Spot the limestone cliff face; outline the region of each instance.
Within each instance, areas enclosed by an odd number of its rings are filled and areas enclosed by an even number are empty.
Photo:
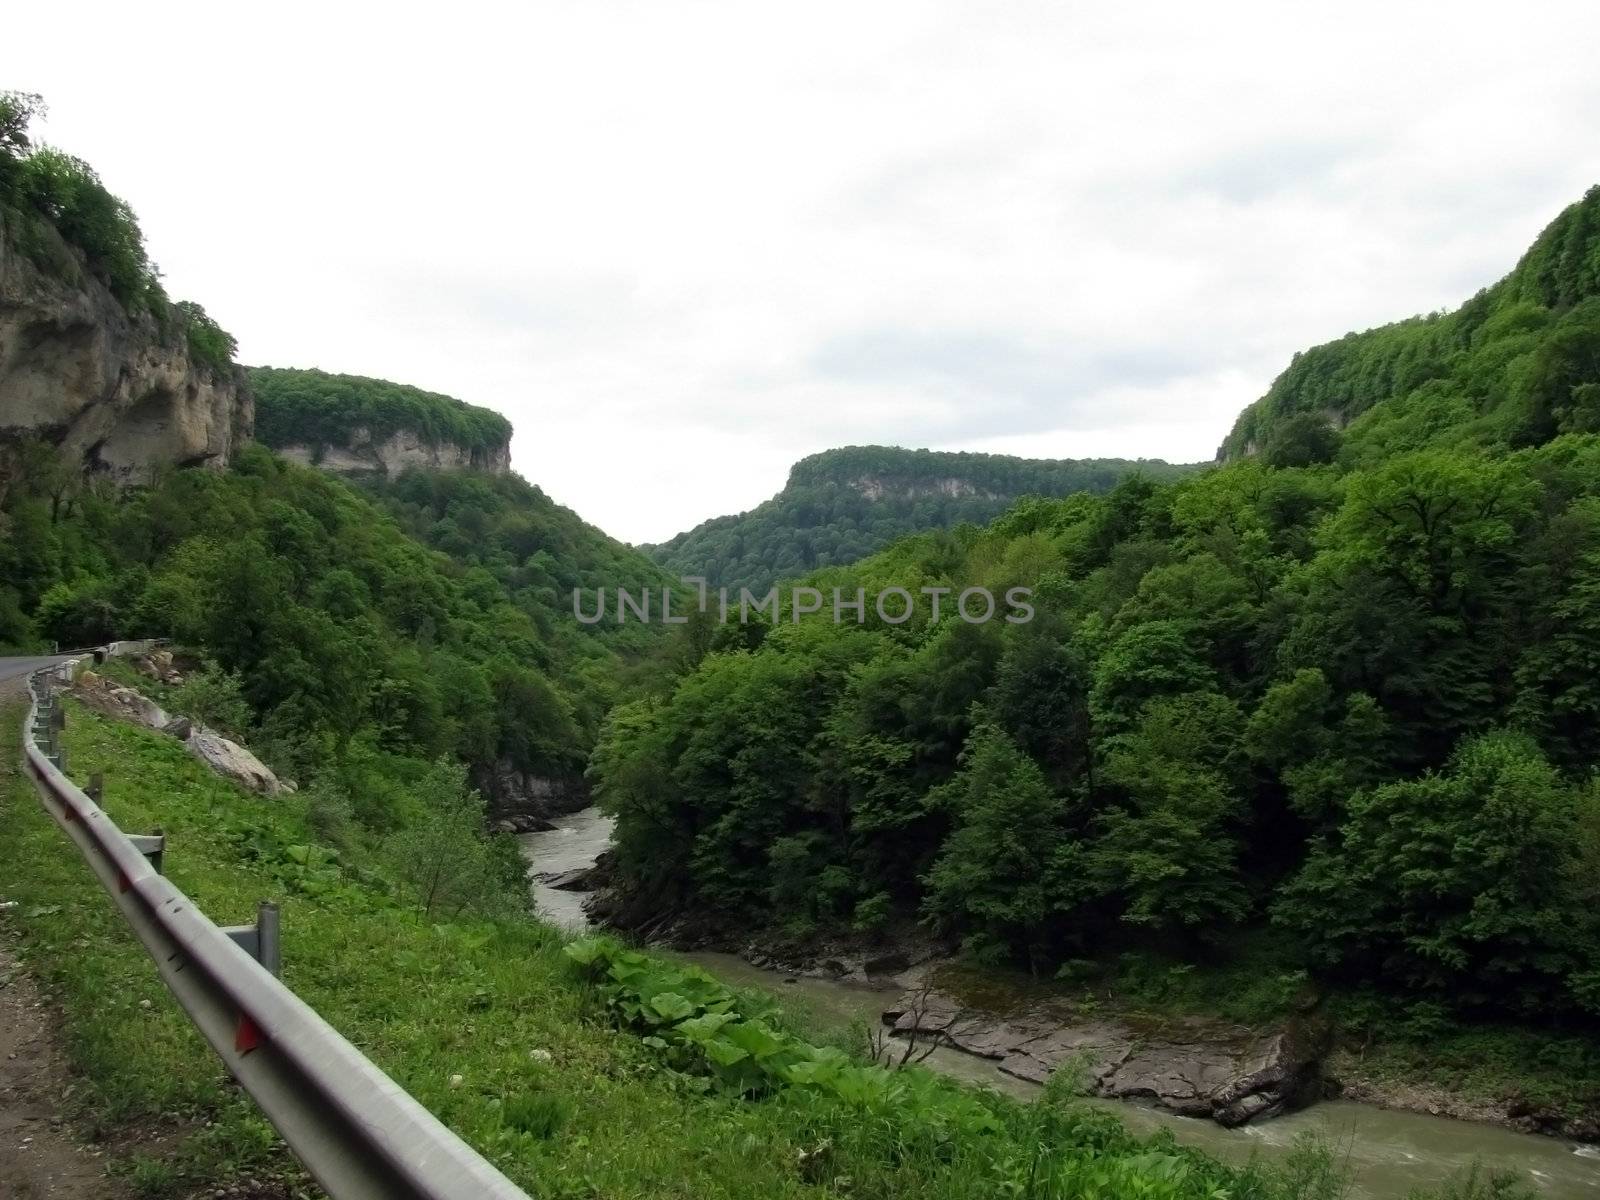
[[[241,371],[204,366],[191,360],[181,326],[165,331],[149,313],[131,317],[104,285],[83,270],[75,280],[49,275],[18,249],[7,230],[0,224],[0,450],[29,438],[42,438],[89,472],[107,474],[120,483],[141,483],[163,466],[224,467],[236,447],[251,439],[254,407]]]
[[[507,443],[480,450],[445,441],[434,444],[415,431],[403,429],[378,439],[366,427],[356,427],[344,444],[319,446],[306,443],[290,443],[277,448],[278,453],[292,461],[341,474],[378,474],[394,476],[410,467],[437,469],[471,468],[495,474],[510,472],[510,449]]]
[[[867,499],[875,501],[892,496],[910,498],[940,496],[956,499],[979,498],[992,500],[1000,498],[1000,494],[983,487],[968,478],[946,477],[926,479],[897,479],[866,475],[850,480],[850,486]]]

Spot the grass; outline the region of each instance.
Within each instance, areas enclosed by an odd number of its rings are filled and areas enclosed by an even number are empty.
[[[923,1198],[1143,1196],[1151,1200],[1227,1195],[1233,1200],[1332,1196],[1326,1155],[1311,1147],[1288,1169],[1227,1168],[1161,1138],[1139,1143],[1113,1119],[1064,1104],[1025,1105],[986,1096],[997,1130],[939,1142],[917,1135],[891,1104],[881,1111],[784,1091],[757,1100],[708,1088],[633,1033],[619,1029],[565,953],[563,936],[536,922],[428,924],[393,902],[367,871],[312,875],[288,848],[312,842],[303,797],[256,798],[213,776],[172,740],[72,708],[65,739],[74,775],[104,774],[104,806],[122,828],[133,833],[160,826],[168,833],[166,868],[173,881],[219,923],[245,921],[262,898],[281,904],[285,982],[441,1119],[534,1196],[552,1198],[694,1197],[698,1200],[844,1197]],[[119,1167],[141,1196],[175,1196],[249,1177],[278,1179],[290,1195],[316,1194],[263,1117],[228,1077],[160,983],[153,967],[8,754],[0,762],[0,873],[21,955],[61,1006],[78,1118],[113,1139],[152,1125],[162,1133],[160,1155],[124,1156]],[[1047,1150],[1058,1165],[1046,1191],[1039,1165]],[[22,710],[0,710],[4,729],[20,728]]]
[[[1159,1020],[1202,1016],[1223,1022],[1261,1028],[1283,1023],[1303,1003],[1311,990],[1307,974],[1290,966],[1291,958],[1268,931],[1253,931],[1239,936],[1202,967],[1182,958],[1145,949],[1128,951],[1113,958],[1069,961],[1054,978],[1042,979],[1002,968],[953,964],[940,971],[938,984],[972,1006],[1002,1013],[1041,1004],[1063,1008],[1077,1016],[1112,1015]]]
[[[1427,1036],[1381,1036],[1364,1045],[1355,1043],[1354,1035],[1345,1037],[1349,1070],[1369,1081],[1435,1088],[1466,1100],[1497,1104],[1516,1098],[1529,1112],[1594,1121],[1600,1112],[1600,1048],[1592,1036],[1568,1035],[1549,1029],[1509,1025],[1472,1025],[1448,1021]]]

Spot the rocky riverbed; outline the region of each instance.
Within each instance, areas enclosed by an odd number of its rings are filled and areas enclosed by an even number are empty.
[[[964,1008],[953,997],[921,988],[907,991],[882,1018],[897,1036],[937,1039],[970,1054],[993,1060],[1005,1074],[1042,1085],[1059,1068],[1080,1072],[1083,1084],[1093,1095],[1146,1102],[1184,1116],[1209,1118],[1227,1127],[1270,1118],[1321,1097],[1320,1063],[1328,1038],[1305,1022],[1267,1033],[1206,1021],[1135,1022],[1121,1018],[1082,1019],[1041,1008],[1005,1017]]]

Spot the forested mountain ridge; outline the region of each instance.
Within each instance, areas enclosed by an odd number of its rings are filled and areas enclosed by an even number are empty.
[[[1262,453],[1172,481],[1133,474],[1104,495],[1023,499],[989,526],[919,534],[859,563],[816,572],[808,581],[828,591],[1031,586],[1039,614],[1031,623],[882,622],[868,605],[861,623],[816,620],[766,631],[757,648],[712,653],[662,702],[614,711],[589,768],[603,806],[616,815],[620,868],[644,911],[681,910],[794,931],[878,931],[916,917],[979,957],[1054,972],[1128,953],[1153,953],[1179,972],[1227,961],[1245,946],[1270,945],[1280,977],[1380,993],[1366,1014],[1492,1014],[1593,1023],[1600,1017],[1600,786],[1600,287],[1600,193],[1592,192],[1547,231],[1509,280],[1450,317],[1406,323],[1304,354],[1236,433],[1269,442]],[[1354,417],[1341,433],[1322,414],[1338,404]]]
[[[1600,431],[1600,395],[1573,391],[1573,380],[1591,377],[1600,346],[1600,314],[1593,306],[1600,294],[1600,186],[1561,213],[1539,236],[1509,275],[1451,312],[1413,318],[1343,337],[1298,354],[1263,397],[1245,410],[1217,453],[1222,462],[1257,453],[1292,464],[1325,450],[1327,429],[1342,429],[1359,419],[1367,429],[1385,427],[1380,439],[1388,446],[1398,438],[1415,449],[1435,435],[1487,444],[1534,445],[1562,432]]]
[[[293,461],[341,473],[397,476],[407,468],[469,468],[497,473],[510,472],[511,423],[501,414],[448,396],[384,380],[305,369],[253,367],[246,370],[256,402],[256,438]]]
[[[859,559],[909,533],[991,520],[1022,495],[1064,496],[1079,491],[1104,492],[1129,472],[1140,471],[1158,478],[1171,478],[1188,469],[1156,460],[1041,460],[1002,455],[877,446],[851,446],[811,455],[794,464],[782,492],[745,513],[715,518],[658,545],[641,547],[665,568],[677,575],[701,575],[714,586],[747,587],[760,593],[780,579]]]

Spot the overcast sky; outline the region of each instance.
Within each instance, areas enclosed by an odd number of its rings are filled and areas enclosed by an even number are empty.
[[[1453,306],[1504,273],[1541,227],[1600,177],[1600,3],[1380,4],[765,3],[585,2],[503,5],[93,4],[12,6],[0,50],[0,85],[46,94],[45,139],[87,159],[136,210],[172,295],[198,300],[239,339],[241,362],[373,374],[495,407],[515,421],[514,466],[558,500],[625,541],[653,541],[776,492],[795,458],[828,447],[869,442],[1058,457],[1210,458],[1239,409],[1261,393],[1297,348],[1408,314]]]

